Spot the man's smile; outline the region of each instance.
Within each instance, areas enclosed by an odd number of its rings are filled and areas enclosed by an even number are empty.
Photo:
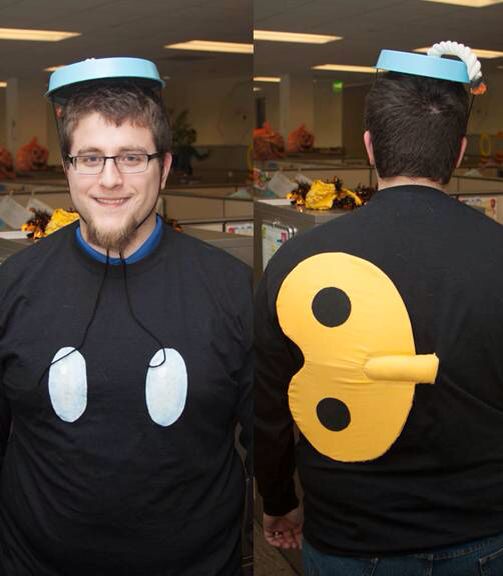
[[[115,198],[103,197],[94,197],[94,199],[99,205],[109,207],[121,207],[125,205],[130,199],[130,197],[119,197]]]

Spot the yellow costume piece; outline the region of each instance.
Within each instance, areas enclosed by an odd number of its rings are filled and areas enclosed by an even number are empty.
[[[356,193],[346,188],[342,188],[341,193],[342,191],[343,195],[351,197],[354,201],[356,206],[358,207],[362,205],[363,203]]]
[[[77,212],[71,212],[61,209],[55,209],[49,222],[45,230],[45,235],[48,235],[69,224],[80,218]]]
[[[305,206],[309,209],[326,210],[330,209],[336,196],[335,185],[331,183],[326,183],[320,180],[315,180],[312,184],[310,189],[305,198]]]
[[[293,418],[308,441],[321,453],[335,460],[347,462],[365,461],[377,458],[386,452],[400,435],[412,406],[416,383],[434,383],[438,369],[438,358],[434,355],[417,355],[409,315],[400,294],[388,276],[376,266],[368,261],[345,253],[322,253],[306,259],[296,266],[284,280],[277,297],[277,314],[282,331],[302,350],[305,361],[301,370],[293,377],[289,387],[289,403]]]

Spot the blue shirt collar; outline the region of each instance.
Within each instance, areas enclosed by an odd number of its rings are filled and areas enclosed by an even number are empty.
[[[148,238],[135,252],[125,259],[125,264],[132,264],[142,259],[155,250],[161,240],[163,224],[162,220],[157,214],[155,228]],[[88,244],[84,239],[79,225],[76,229],[76,238],[78,243],[86,253],[99,262],[106,263],[106,255],[98,251]],[[120,258],[115,258],[109,257],[109,264],[114,265],[118,265],[122,262]]]

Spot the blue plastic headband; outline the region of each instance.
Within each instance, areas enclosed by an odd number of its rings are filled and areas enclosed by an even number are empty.
[[[91,80],[122,78],[134,78],[153,82],[160,88],[165,86],[164,81],[160,78],[159,73],[154,63],[144,59],[124,57],[113,57],[115,58],[91,59],[87,59],[83,61],[59,68],[53,72],[50,78],[48,90],[45,96],[51,96],[56,91],[62,88],[75,84]]]
[[[412,53],[389,50],[382,50],[375,68],[390,71],[428,77],[446,80],[463,83],[470,83],[466,65],[463,61]]]

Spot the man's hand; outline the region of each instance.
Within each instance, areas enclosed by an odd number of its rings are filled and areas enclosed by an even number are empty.
[[[286,549],[300,549],[302,546],[302,522],[299,508],[297,508],[282,516],[271,516],[267,514],[263,513],[263,525],[264,537],[268,543],[275,547]]]

